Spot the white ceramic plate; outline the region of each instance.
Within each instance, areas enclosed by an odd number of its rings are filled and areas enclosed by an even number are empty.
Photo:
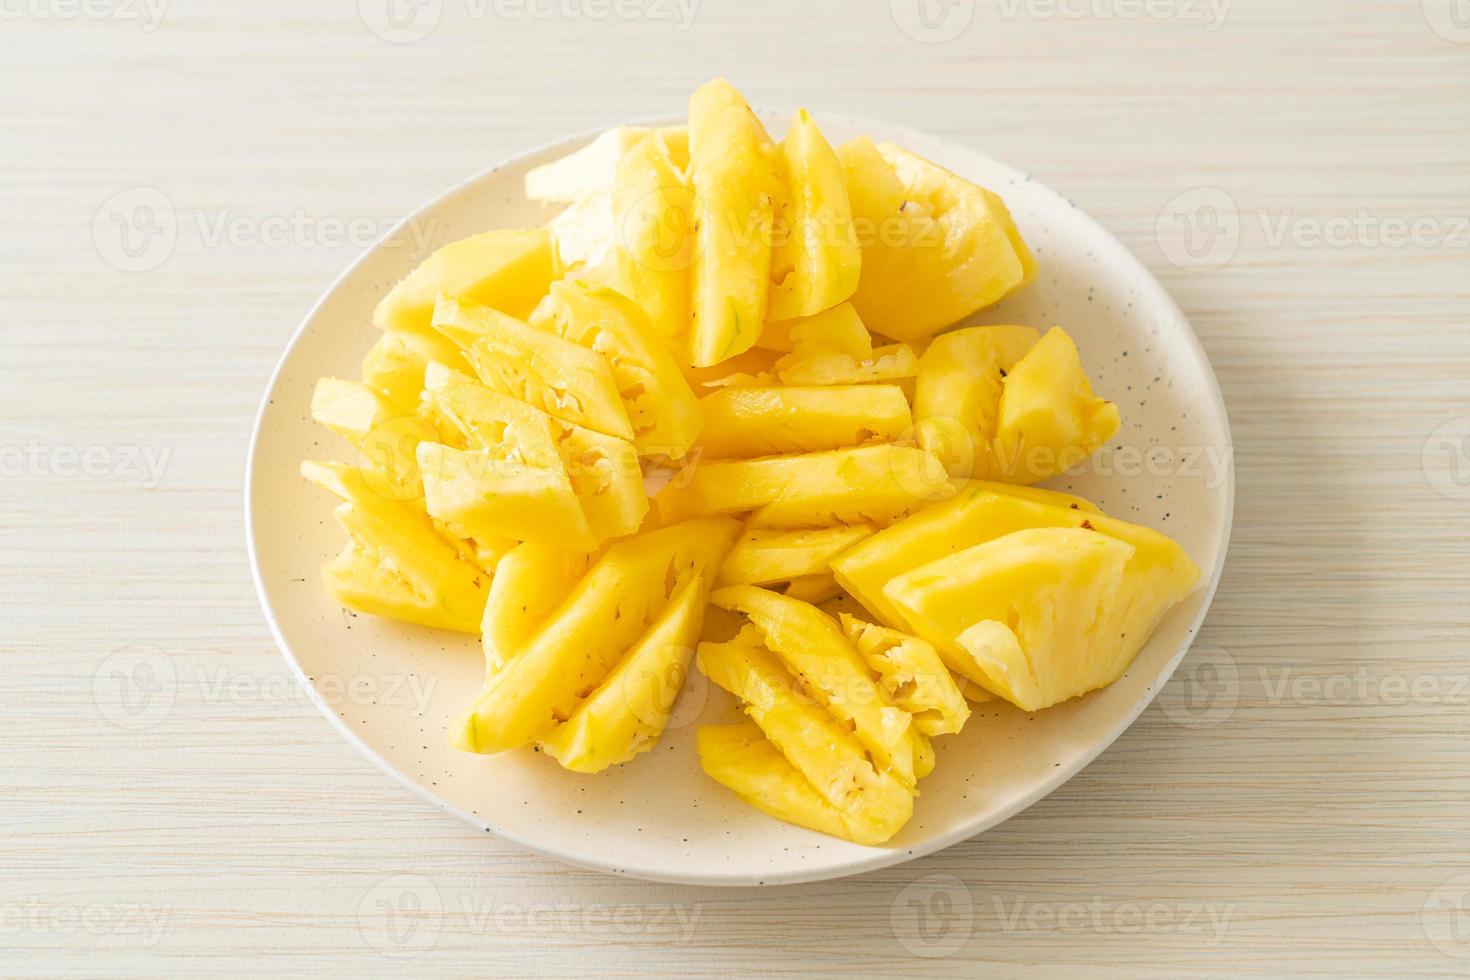
[[[895,864],[978,834],[1039,800],[1089,763],[1146,708],[1189,647],[1220,577],[1232,514],[1233,472],[1226,414],[1212,370],[1186,319],[1149,272],[1107,232],[1062,197],[1002,163],[921,133],[877,122],[830,116],[818,119],[833,144],[861,134],[895,141],[1003,195],[1040,262],[1039,279],[1019,295],[972,318],[977,323],[1061,324],[1074,336],[1099,393],[1119,403],[1125,423],[1118,437],[1080,473],[1051,483],[1097,501],[1110,514],[1164,530],[1180,541],[1205,574],[1196,592],[1171,611],[1126,675],[1107,689],[1034,715],[992,704],[976,711],[963,734],[937,740],[938,769],[924,781],[913,819],[888,847],[866,848],[775,821],[746,805],[702,774],[693,748],[696,722],[731,720],[729,699],[693,671],[667,733],[653,752],[598,776],[573,775],[533,750],[480,758],[446,748],[445,730],[479,690],[484,668],[476,639],[350,615],[327,598],[317,570],[344,542],[330,512],[334,502],[297,475],[302,458],[354,459],[351,447],[311,423],[308,403],[319,376],[357,377],[361,357],[376,337],[369,318],[376,301],[422,257],[409,230],[429,233],[434,246],[486,229],[544,223],[557,209],[526,201],[521,189],[524,172],[584,144],[593,133],[530,152],[472,179],[426,206],[360,259],[329,288],[292,339],[270,383],[255,426],[246,489],[248,539],[255,580],[275,639],[324,713],[344,736],[408,787],[488,832],[578,865],[660,881],[734,885],[786,883],[835,877]],[[790,113],[762,112],[774,135]]]

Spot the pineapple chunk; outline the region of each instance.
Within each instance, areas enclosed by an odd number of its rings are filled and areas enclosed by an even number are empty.
[[[682,148],[687,156],[687,129],[682,126],[655,129],[633,126],[624,126],[607,130],[586,145],[550,163],[541,165],[527,172],[523,182],[527,198],[534,201],[571,203],[610,189],[613,184],[615,169],[626,154],[652,133]]]
[[[652,134],[634,147],[619,163],[612,192],[613,215],[619,288],[645,310],[669,349],[684,352],[686,362],[692,322],[691,269],[694,259],[693,192],[686,174],[672,156],[669,145],[660,134]]]
[[[548,298],[533,316],[531,324],[605,356],[633,429],[633,442],[641,454],[682,458],[700,433],[702,423],[699,405],[677,362],[662,343],[647,315],[636,303],[612,289],[577,281],[553,283]]]
[[[1076,515],[1075,523],[1100,514],[1096,506],[1078,497],[1049,490],[971,481],[950,499],[921,511],[868,538],[832,561],[831,567],[839,583],[883,623],[896,628],[906,628],[902,614],[884,597],[883,588],[890,579],[912,568],[1006,532],[1033,525],[1051,515],[1050,524],[1071,520],[1066,515]],[[1020,506],[1028,501],[1053,507],[1037,509]],[[1002,515],[1010,515],[1007,523],[997,524]],[[950,666],[967,677],[971,674]],[[1064,512],[1053,516],[1052,509]]]
[[[365,476],[374,492],[387,499],[402,501],[422,501],[423,490],[415,454],[420,441],[437,439],[438,433],[430,421],[412,414],[402,414],[377,391],[365,384],[333,378],[320,378],[314,391],[310,410],[313,420],[346,439],[358,449]]]
[[[920,445],[941,459],[951,475],[962,478],[977,477],[994,479],[998,469],[992,451],[1001,394],[1007,375],[1040,338],[1039,332],[1030,326],[973,326],[936,336],[919,360],[914,401],[915,423]]]
[[[581,701],[589,696],[688,583],[720,563],[739,529],[733,520],[715,517],[686,521],[613,544],[596,562],[571,593],[511,659],[493,675],[464,718],[452,729],[452,744],[466,752],[495,753],[539,741],[572,715]]]
[[[806,530],[752,529],[743,534],[726,557],[716,584],[720,586],[744,584],[767,585],[827,574],[831,560],[873,533],[873,529],[865,524]]]
[[[787,585],[782,594],[787,597],[815,605],[826,602],[842,594],[842,589],[830,572],[821,572],[794,578]]]
[[[872,441],[896,440],[912,427],[909,405],[901,388],[891,385],[839,385],[827,387],[728,387],[699,399],[706,425],[699,445],[712,457],[749,457],[775,454],[812,452],[860,445]]]
[[[858,738],[841,722],[799,688],[799,683],[770,651],[743,636],[729,643],[700,643],[698,650],[698,666],[714,683],[735,695],[750,718],[823,801],[838,809],[880,841],[890,838],[912,816],[913,792],[891,773],[874,765]]]
[[[962,693],[934,647],[924,640],[890,629],[863,621],[845,613],[839,617],[845,634],[869,666],[880,676],[879,686],[892,702],[912,715],[915,729],[927,736],[958,733],[971,712]]]
[[[850,302],[844,302],[813,315],[794,319],[766,322],[755,346],[759,348],[786,353],[797,351],[799,344],[802,353],[813,353],[821,351],[837,351],[863,358],[871,357],[873,348],[871,335]]]
[[[640,753],[649,751],[661,736],[682,686],[698,639],[710,576],[708,569],[686,585],[651,628],[587,699],[541,742],[542,749],[570,771],[594,773],[631,760]]]
[[[934,499],[941,499],[952,491],[946,475],[935,459],[917,448],[891,444],[876,445],[799,455],[706,463],[695,469],[684,495],[705,512],[736,513],[758,509],[756,527],[824,527],[836,524],[885,523]]]
[[[591,563],[592,556],[565,548],[561,543],[524,542],[507,552],[498,562],[490,587],[481,627],[483,647],[489,672],[496,671],[512,658],[570,594]]]
[[[580,199],[569,205],[546,225],[554,240],[558,274],[563,277],[571,276],[599,282],[613,282],[616,278],[614,247],[615,216],[609,191],[601,191]]]
[[[803,775],[763,733],[758,725],[748,721],[735,725],[701,726],[698,731],[697,742],[701,766],[708,775],[731,790],[744,801],[777,819],[836,837],[871,846],[881,844],[890,839],[904,821],[889,815],[876,822],[853,816],[824,799]]]
[[[892,344],[872,349],[871,357],[861,358],[850,354],[834,352],[820,352],[807,355],[789,354],[776,363],[776,372],[784,385],[855,385],[914,378],[918,371],[918,358],[907,344]]]
[[[364,382],[384,396],[398,414],[411,414],[416,410],[424,384],[425,371],[429,363],[436,362],[457,370],[469,370],[468,365],[455,345],[436,333],[427,334],[385,331],[362,360],[362,375]]]
[[[907,572],[891,581],[883,590],[920,634],[935,638],[955,656],[972,664],[979,683],[1026,711],[1036,711],[1109,684],[1123,673],[1153,626],[1153,619],[1134,619],[1124,613],[1137,607],[1127,599],[1129,564],[1137,550],[1121,540],[1084,528],[1044,527],[1015,531]]]
[[[773,200],[779,188],[777,152],[764,129],[741,95],[726,80],[718,79],[701,86],[691,96],[689,110],[690,174],[694,197],[694,263],[691,270],[693,321],[691,360],[696,367],[712,366],[752,347],[767,314],[772,245]]]
[[[522,400],[554,417],[629,441],[634,434],[606,359],[599,354],[486,307],[476,307],[443,296],[434,313],[434,327],[470,331],[479,335],[465,350],[470,363],[484,385]]]
[[[374,310],[374,324],[381,329],[406,331],[431,336],[431,322],[438,297],[446,295],[472,303],[492,307],[512,316],[525,316],[546,293],[554,276],[555,259],[550,232],[543,229],[507,229],[488,231],[439,248],[388,293]]]
[[[321,567],[324,585],[334,599],[352,610],[426,626],[476,634],[488,593],[489,576],[438,535],[425,514],[409,504],[384,498],[373,489],[369,477],[357,468],[306,461],[301,464],[302,475],[345,500],[333,514],[350,538],[341,554]]]
[[[650,507],[636,450],[629,442],[553,419],[550,423],[557,436],[565,470],[597,542],[632,534],[639,529]]]
[[[1000,197],[928,161],[888,143],[876,146],[865,137],[845,144],[836,151],[844,163],[855,222],[863,244],[860,281],[852,301],[871,330],[899,341],[923,339],[1030,282],[1035,273],[1035,263]]]
[[[768,317],[774,321],[815,315],[850,298],[858,283],[861,256],[853,224],[842,164],[805,108],[797,112],[779,148],[781,177],[775,204]]]
[[[994,455],[998,464],[996,478],[1008,482],[1033,483],[1064,472],[1098,449],[1120,429],[1118,406],[1094,395],[1071,338],[1059,328],[1052,328],[1012,369],[1005,380],[998,406]]]
[[[811,604],[752,586],[740,585],[721,588],[710,596],[714,605],[745,614],[761,635],[765,644],[802,682],[804,692],[815,698],[856,736],[881,770],[891,773],[909,789],[932,767],[932,757],[912,729],[910,714],[894,706],[879,689],[861,656],[847,641],[836,622]]]

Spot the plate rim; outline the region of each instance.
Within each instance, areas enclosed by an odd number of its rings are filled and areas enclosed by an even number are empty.
[[[318,312],[362,263],[428,211],[523,158],[579,148],[610,128],[634,125],[670,125],[683,118],[659,113],[615,122],[525,148],[452,185],[413,209],[356,257],[327,285],[295,328],[270,373],[251,426],[244,478],[244,531],[252,581],[274,643],[311,702],[351,746],[412,793],[486,833],[568,865],[639,880],[673,884],[733,887],[766,887],[839,879],[905,863],[978,836],[1038,803],[1090,765],[1120,737],[1154,701],[1192,647],[1220,584],[1232,534],[1236,491],[1234,445],[1228,412],[1214,367],[1194,327],[1170,293],[1136,254],[1095,218],[1047,184],[981,151],[926,131],[851,114],[824,111],[822,118],[841,120],[859,130],[883,132],[912,143],[927,142],[962,151],[1028,180],[1036,189],[1068,206],[1075,216],[1115,246],[1140,275],[1140,286],[1184,327],[1186,339],[1203,368],[1227,450],[1223,469],[1225,498],[1216,559],[1205,584],[1200,604],[1179,648],[1165,662],[1147,692],[1072,765],[1058,769],[1034,789],[988,815],[907,848],[872,848],[870,854],[836,868],[749,873],[684,874],[654,867],[631,867],[587,859],[506,829],[448,803],[376,752],[326,703],[283,635],[261,572],[254,507],[257,458],[266,417],[282,374]],[[789,109],[761,106],[752,108],[763,118],[791,114]]]

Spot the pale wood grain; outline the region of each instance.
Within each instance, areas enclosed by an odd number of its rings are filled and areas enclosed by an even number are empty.
[[[1431,433],[1470,412],[1470,246],[1273,245],[1256,215],[1464,218],[1470,207],[1470,46],[1436,35],[1413,0],[1236,0],[1218,31],[1179,21],[1002,17],[1006,4],[980,2],[968,31],[946,44],[921,44],[897,30],[885,4],[703,0],[687,32],[651,22],[471,19],[465,0],[445,0],[443,23],[419,44],[389,45],[363,29],[354,3],[174,1],[153,33],[124,22],[11,17],[0,30],[0,337],[0,446],[95,446],[168,451],[163,481],[59,475],[54,465],[0,478],[0,647],[8,667],[0,687],[0,973],[41,976],[187,973],[478,974],[1048,973],[1057,970],[1114,975],[1464,973],[1470,937],[1424,906],[1447,879],[1470,872],[1470,685],[1470,499],[1438,493],[1420,461]],[[570,870],[471,831],[408,794],[357,755],[291,687],[257,608],[243,552],[241,488],[249,424],[271,366],[306,308],[357,250],[298,238],[281,247],[209,245],[192,217],[391,219],[492,161],[575,130],[677,109],[693,84],[725,72],[754,100],[891,118],[965,142],[1031,172],[1094,214],[1157,271],[1191,317],[1220,375],[1236,438],[1239,489],[1232,557],[1197,651],[1158,704],[1095,764],[1039,805],[980,838],[910,865],[844,881],[757,892],[649,885]],[[151,273],[123,274],[100,260],[89,228],[109,196],[140,185],[164,190],[183,220],[175,253]],[[1155,237],[1156,218],[1175,194],[1204,185],[1226,190],[1243,216],[1240,248],[1228,266],[1203,274],[1175,268]],[[163,650],[177,667],[172,713],[141,732],[117,727],[99,710],[93,679],[112,653],[140,644]],[[360,926],[379,881],[403,873],[423,876],[442,907],[431,943],[411,962],[382,957]],[[1189,714],[1199,654],[1236,666],[1236,707],[1219,718]],[[925,951],[949,956],[915,963],[906,900],[960,898]],[[1388,677],[1428,693],[1396,704]],[[1329,697],[1312,685],[1334,677],[1347,694]],[[1153,905],[1154,927],[1129,928]]]

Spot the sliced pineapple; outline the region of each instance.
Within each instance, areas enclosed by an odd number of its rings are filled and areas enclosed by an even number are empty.
[[[867,324],[875,332],[899,341],[923,339],[1030,282],[1036,272],[1034,261],[1003,202],[995,194],[888,142],[877,147],[865,137],[843,144],[837,151],[844,164],[854,218],[863,247],[861,277],[852,301]]]
[[[350,538],[341,555],[322,566],[323,583],[335,600],[353,610],[421,625],[476,634],[488,594],[490,576],[437,534],[425,513],[410,504],[382,497],[373,489],[369,478],[359,468],[307,461],[301,464],[301,475],[333,492],[344,501],[333,514]]]
[[[995,478],[993,447],[1002,389],[1008,374],[1041,337],[1032,327],[1001,325],[964,328],[936,336],[919,360],[914,402],[915,425],[920,445],[941,459],[953,477]]]
[[[569,770],[591,773],[625,762],[652,748],[663,732],[682,687],[698,639],[711,571],[707,569],[686,584],[646,634],[636,644],[587,699],[581,702],[569,718],[541,741],[541,748]]]
[[[687,173],[687,138],[681,163],[662,134],[652,133],[631,149],[618,164],[612,194],[613,218],[619,288],[645,310],[669,349],[681,352],[680,362],[688,363],[692,316],[691,276],[694,257],[694,220],[693,191]]]
[[[767,317],[774,321],[815,315],[848,299],[857,286],[861,259],[842,163],[805,109],[798,110],[779,148],[780,179],[774,207],[774,240],[770,270],[771,281]]]
[[[696,737],[702,770],[746,802],[777,819],[861,844],[878,845],[890,839],[904,821],[886,814],[875,820],[853,815],[825,799],[754,722],[701,726]]]
[[[750,718],[819,797],[865,830],[864,838],[875,843],[891,838],[912,816],[913,790],[893,774],[874,764],[864,744],[841,721],[810,696],[776,656],[757,641],[744,635],[728,643],[700,643],[698,651],[699,668],[716,684],[735,695]]]
[[[912,424],[909,405],[901,387],[877,384],[794,387],[728,387],[712,392],[699,400],[706,425],[699,445],[712,457],[750,457],[777,454],[811,452],[855,446],[874,441],[893,441],[907,432]]]
[[[691,581],[719,565],[739,529],[736,521],[715,517],[688,521],[626,539],[609,547],[570,593],[500,670],[490,676],[482,693],[451,732],[451,744],[468,752],[495,753],[539,741],[570,718]]]
[[[880,677],[879,686],[894,704],[911,713],[916,730],[927,736],[958,733],[968,718],[970,710],[961,691],[933,645],[919,638],[891,629],[862,621],[844,612],[840,617],[844,633],[866,662]]]
[[[777,152],[765,130],[741,95],[726,80],[718,79],[701,86],[691,96],[689,108],[690,173],[693,195],[695,245],[691,273],[693,324],[690,356],[694,366],[712,366],[752,347],[767,315],[772,243],[773,201],[779,186]]]
[[[431,320],[440,294],[494,308],[515,317],[525,316],[545,294],[555,274],[555,260],[550,231],[542,229],[508,229],[489,231],[449,244],[434,252],[386,295],[374,310],[374,322],[380,329],[405,331],[432,337]]]
[[[532,316],[531,324],[602,355],[607,361],[633,430],[633,442],[641,454],[677,459],[684,456],[700,433],[702,425],[700,406],[678,364],[659,337],[647,315],[637,304],[613,289],[578,281],[554,283],[546,300]]]
[[[842,595],[842,590],[832,574],[828,571],[798,577],[791,580],[781,592],[787,597],[815,605],[823,603]]]
[[[905,629],[904,617],[884,596],[883,587],[894,577],[914,567],[955,552],[1001,533],[1032,525],[1048,512],[1006,506],[1008,501],[1054,504],[1057,509],[1080,515],[1077,521],[1099,513],[1096,506],[1078,497],[1044,489],[971,481],[951,498],[919,512],[866,539],[832,561],[831,567],[839,583],[885,625]],[[995,524],[999,515],[1009,515],[1008,523]]]
[[[517,545],[503,556],[496,566],[481,625],[482,639],[488,670],[493,673],[510,660],[571,593],[590,565],[593,556],[566,547],[562,544],[529,541]]]
[[[994,456],[996,461],[994,478],[1008,482],[1033,483],[1067,471],[1095,451],[1116,433],[1121,425],[1118,406],[1094,395],[1073,341],[1062,329],[1053,328],[1017,362],[1006,377],[997,409]]]
[[[705,463],[695,469],[683,494],[706,512],[736,513],[758,509],[756,524],[763,527],[826,527],[838,524],[885,524],[934,499],[941,499],[952,491],[947,476],[934,458],[916,447],[888,444],[796,455]]]
[[[865,524],[806,530],[750,529],[743,534],[728,554],[720,570],[716,585],[720,586],[746,584],[766,586],[808,577],[828,575],[831,560],[873,533],[873,528]],[[815,583],[807,583],[804,589]]]

